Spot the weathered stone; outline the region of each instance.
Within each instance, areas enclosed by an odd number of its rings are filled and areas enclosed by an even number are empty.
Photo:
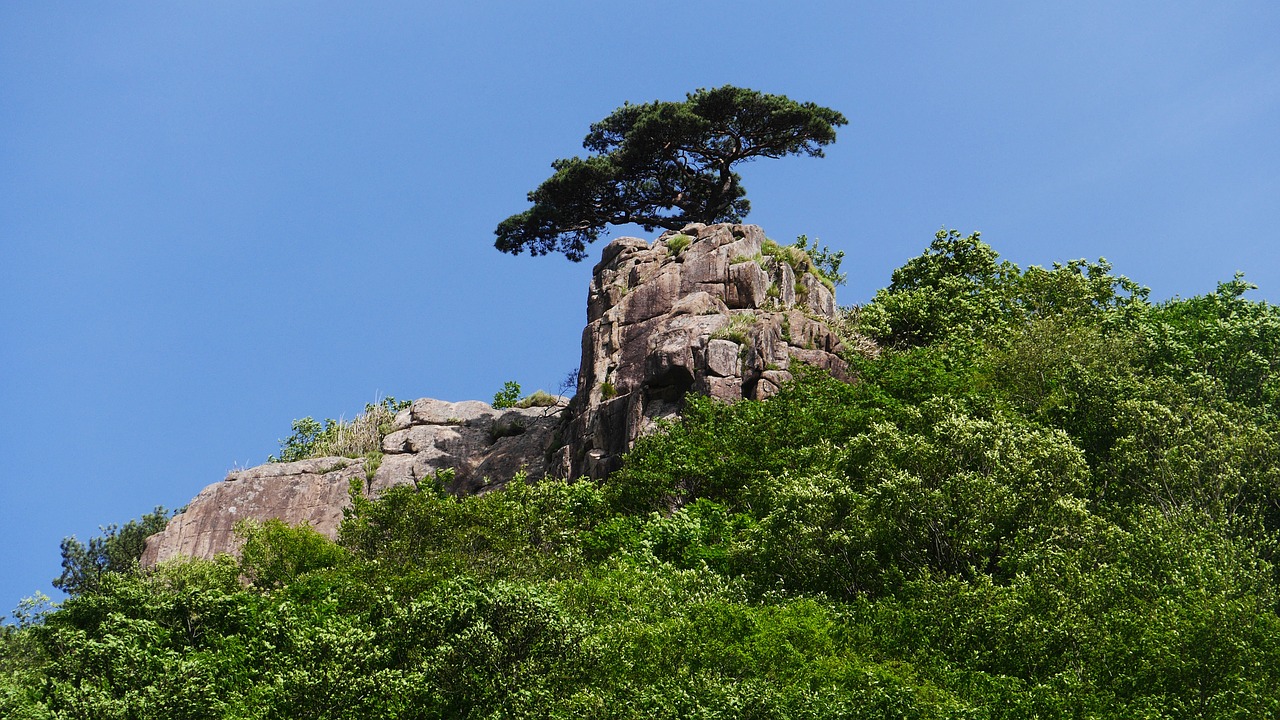
[[[799,281],[789,264],[773,258],[761,258],[765,235],[755,225],[691,225],[677,232],[692,239],[677,257],[668,253],[668,244],[675,231],[665,233],[651,246],[628,240],[625,252],[612,252],[594,270],[592,299],[614,278],[626,278],[631,290],[612,307],[599,313],[589,302],[589,328],[584,331],[580,377],[582,389],[575,398],[565,437],[572,449],[568,455],[572,473],[596,476],[611,471],[632,441],[653,426],[655,419],[680,412],[683,394],[691,390],[729,401],[748,395],[763,397],[775,392],[791,376],[786,372],[794,360],[825,368],[842,377],[845,373],[841,342],[822,321],[835,316],[834,296],[814,277]]]
[[[726,303],[731,309],[753,309],[761,307],[767,297],[769,282],[769,278],[760,266],[753,262],[734,264],[729,269],[730,278],[727,290]]]
[[[777,300],[782,307],[793,307],[796,303],[796,281],[793,269],[786,262],[774,261],[773,266],[773,282],[772,286],[777,296]]]
[[[480,452],[491,443],[490,435],[491,419],[487,426],[479,427],[464,425],[419,425],[390,434],[383,441],[383,453],[403,453],[424,454],[429,458],[449,456],[470,456]]]
[[[162,532],[148,538],[142,564],[150,566],[176,556],[212,557],[218,553],[238,551],[238,542],[232,528],[241,518],[262,521],[276,518],[292,525],[307,524],[328,537],[336,537],[352,480],[357,479],[373,497],[396,485],[435,482],[436,478],[450,478],[444,488],[454,493],[474,493],[501,486],[521,471],[536,480],[544,476],[559,433],[565,401],[555,407],[497,410],[479,401],[455,403],[423,398],[398,415],[396,424],[411,423],[387,435],[383,442],[385,455],[370,480],[366,475],[366,460],[336,457],[310,459],[289,463],[272,463],[229,473],[224,481],[206,487]]]
[[[786,317],[788,340],[789,344],[798,347],[832,352],[839,344],[838,338],[826,325],[807,316],[803,312],[792,310],[785,313]]]
[[[416,424],[457,425],[482,421],[491,416],[492,409],[487,403],[476,401],[450,402],[428,398],[413,401],[411,412],[412,421]]]
[[[555,451],[549,461],[547,469],[547,476],[551,477],[566,478],[570,477],[572,470],[572,448],[566,444]]]
[[[682,315],[727,314],[728,309],[722,299],[704,291],[696,291],[677,300],[670,312],[671,316]]]
[[[737,343],[728,340],[718,339],[713,339],[708,342],[706,353],[706,368],[711,374],[721,377],[737,377],[741,375],[741,364],[739,355],[742,347]]]
[[[837,378],[847,379],[847,367],[845,363],[829,353],[819,350],[798,348],[789,346],[787,350],[790,357],[787,367],[791,369],[796,361],[801,363],[825,370]]]
[[[239,540],[232,529],[238,521],[279,519],[291,525],[306,524],[333,538],[342,519],[342,510],[348,503],[348,494],[352,478],[364,477],[364,461],[345,458],[317,458],[291,463],[277,463],[229,473],[225,480],[207,487],[189,503],[185,511],[172,518],[163,531],[148,538],[141,562],[146,567],[180,556],[212,557],[217,554],[239,551]]]
[[[693,355],[693,340],[686,329],[673,329],[654,337],[650,342],[651,349],[647,353],[644,378],[651,386],[656,383],[665,385],[670,383],[668,379],[675,373],[688,379],[688,384],[692,383],[695,370]]]
[[[397,412],[392,423],[392,431],[394,431],[406,429],[412,425],[412,412],[410,408],[405,408]]]
[[[369,494],[375,496],[394,486],[416,484],[430,477],[431,471],[419,465],[417,455],[408,453],[396,455],[386,455],[375,472],[373,477],[366,488]]]
[[[598,318],[616,305],[627,292],[626,286],[617,284],[609,284],[601,288],[599,292],[594,292],[589,295],[588,306],[588,317]]]
[[[723,285],[728,278],[729,266],[728,259],[723,252],[705,251],[691,251],[686,251],[680,274],[681,282],[680,292],[683,296],[697,291],[699,285],[711,284],[716,285]],[[702,243],[698,243],[695,247],[701,248]]]
[[[784,366],[789,360],[789,355],[786,351],[787,346],[779,316],[772,314],[766,314],[758,317],[752,329],[751,343],[746,354],[746,366],[752,370],[763,371],[775,367]]]
[[[520,473],[535,480],[547,475],[548,461],[553,453],[552,441],[558,430],[558,423],[536,423],[529,425],[522,433],[499,438],[487,452],[479,456],[479,460],[451,491],[457,493],[469,494],[502,486]]]
[[[742,379],[738,377],[721,377],[707,376],[699,379],[694,388],[695,392],[726,402],[734,402],[743,398],[742,387]]]
[[[673,308],[679,295],[680,283],[680,273],[672,267],[670,270],[660,273],[652,280],[644,283],[637,287],[626,297],[621,305],[627,307],[624,322],[631,324],[650,319],[668,312]]]
[[[792,380],[789,372],[777,370],[769,370],[762,373],[757,380],[751,395],[752,399],[763,400],[776,394],[786,382]]]
[[[599,275],[602,269],[615,263],[619,256],[628,250],[647,250],[649,246],[647,242],[639,238],[621,237],[612,241],[603,249],[601,258],[594,270],[595,274]]]
[[[825,317],[834,317],[836,310],[834,295],[818,278],[808,272],[800,277],[800,283],[808,290],[803,302],[812,311]]]
[[[727,244],[722,246],[731,261],[735,258],[753,258],[761,253],[765,239],[764,231],[758,226],[752,225],[739,225],[728,228],[729,235],[732,240]]]

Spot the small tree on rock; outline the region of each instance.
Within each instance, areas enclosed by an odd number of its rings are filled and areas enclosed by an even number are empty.
[[[626,104],[592,126],[583,144],[594,156],[563,158],[551,163],[555,173],[527,196],[534,207],[505,219],[496,230],[496,248],[515,255],[527,249],[532,255],[561,252],[575,262],[584,258],[587,244],[596,240],[605,226],[635,223],[652,232],[653,228],[679,229],[691,222],[739,222],[750,210],[734,164],[756,158],[794,155],[823,156],[823,147],[835,141],[835,128],[848,122],[838,111],[744,88],[726,86],[689,94],[684,102],[657,101],[639,105]]]

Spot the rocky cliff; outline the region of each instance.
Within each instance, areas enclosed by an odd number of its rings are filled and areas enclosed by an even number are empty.
[[[625,450],[661,419],[679,416],[686,393],[696,392],[726,401],[763,398],[777,391],[797,362],[819,367],[839,377],[847,377],[834,294],[803,253],[771,243],[756,225],[694,225],[647,242],[636,238],[618,238],[603,249],[589,292],[577,391],[573,400],[542,408],[496,410],[484,402],[420,399],[398,414],[383,442],[380,461],[332,457],[266,465],[230,472],[223,481],[206,487],[162,532],[148,539],[143,565],[151,565],[179,555],[207,557],[236,550],[233,526],[239,519],[280,519],[292,524],[307,523],[328,536],[335,537],[353,478],[372,496],[394,485],[440,481],[451,493],[470,494],[501,486],[520,471],[535,480],[545,476],[601,478],[616,469]]]
[[[637,238],[619,238],[604,248],[590,287],[577,394],[570,408],[562,463],[575,476],[603,477],[617,468],[621,454],[659,419],[678,415],[686,392],[692,391],[727,401],[766,398],[788,379],[792,363],[802,362],[822,368],[841,378],[847,374],[840,340],[830,326],[839,318],[833,292],[811,268],[807,257],[769,243],[757,225],[694,225],[660,236],[652,245]]]
[[[278,518],[290,524],[307,523],[330,538],[336,536],[353,478],[359,481],[371,496],[395,485],[440,482],[449,493],[470,494],[503,484],[521,471],[536,479],[546,475],[548,459],[562,424],[563,402],[551,407],[499,410],[476,400],[455,403],[422,398],[397,414],[391,432],[382,440],[382,456],[378,463],[364,458],[326,457],[286,463],[270,463],[249,469],[230,472],[223,481],[208,486],[168,523],[164,531],[148,538],[141,564],[147,567],[179,555],[206,557],[237,550],[233,526],[241,519],[263,520]]]

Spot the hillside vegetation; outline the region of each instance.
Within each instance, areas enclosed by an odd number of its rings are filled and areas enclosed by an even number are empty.
[[[46,615],[27,610],[3,635],[0,716],[8,718],[544,718],[1235,718],[1280,716],[1280,626],[1276,553],[1280,529],[1280,310],[1244,297],[1249,287],[1239,276],[1207,295],[1151,304],[1144,289],[1099,261],[1017,269],[979,240],[944,232],[850,320],[883,348],[874,358],[855,357],[856,385],[807,372],[772,399],[727,405],[691,397],[684,420],[638,443],[620,471],[602,483],[520,482],[478,497],[450,498],[430,483],[394,488],[373,502],[357,493],[338,542],[277,523],[246,526],[243,557],[167,564],[149,573],[109,571]]]

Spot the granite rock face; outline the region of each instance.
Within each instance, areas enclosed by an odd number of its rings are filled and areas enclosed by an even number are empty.
[[[622,454],[660,419],[678,416],[686,393],[692,391],[727,401],[767,398],[791,377],[789,370],[797,361],[822,368],[838,377],[847,378],[848,366],[841,358],[842,343],[828,325],[838,317],[834,294],[814,273],[788,263],[786,253],[773,247],[766,253],[766,237],[757,225],[694,225],[660,236],[652,245],[638,238],[620,238],[606,246],[594,271],[588,302],[588,322],[583,334],[578,390],[569,413],[563,464],[572,476],[603,477],[617,468]]]
[[[375,495],[392,486],[441,479],[446,490],[459,495],[480,493],[500,487],[522,471],[529,480],[539,480],[547,474],[548,465],[560,443],[560,429],[566,399],[554,406],[498,410],[481,401],[448,402],[429,398],[418,400],[397,415],[394,428],[381,443],[384,457],[369,483],[369,491]]]
[[[544,476],[558,436],[565,401],[551,407],[498,410],[478,400],[454,403],[422,398],[396,416],[393,431],[382,440],[383,459],[375,468],[362,458],[325,457],[287,463],[272,463],[229,473],[223,481],[208,486],[168,523],[164,531],[148,538],[141,564],[151,566],[177,556],[212,557],[219,553],[238,551],[238,541],[232,528],[241,519],[279,519],[291,525],[306,524],[333,539],[349,502],[349,487],[355,478],[372,497],[396,485],[440,481],[449,493],[474,494],[502,486],[520,472],[535,480]]]
[[[276,517],[292,525],[307,523],[333,538],[342,519],[342,510],[348,503],[348,489],[352,478],[364,478],[364,461],[344,458],[316,458],[289,463],[276,463],[230,472],[223,481],[208,486],[192,499],[185,510],[171,519],[163,531],[148,537],[141,563],[145,568],[181,555],[210,558],[219,553],[238,551],[239,542],[233,531],[234,524],[243,519],[265,520]]]
[[[274,464],[229,473],[224,481],[207,487],[160,533],[148,539],[143,563],[148,566],[179,555],[207,557],[237,550],[233,526],[239,519],[280,519],[290,524],[307,523],[330,538],[336,536],[353,478],[373,497],[398,484],[440,483],[452,494],[476,494],[500,487],[522,471],[532,481],[546,476],[602,478],[617,468],[623,454],[661,419],[678,417],[689,391],[727,401],[767,398],[789,379],[796,362],[848,379],[841,338],[831,328],[839,316],[833,294],[803,257],[768,243],[756,225],[693,225],[649,241],[622,237],[605,246],[590,286],[577,393],[552,407],[498,410],[483,402],[420,399],[398,414],[382,442],[380,462],[334,457]]]

